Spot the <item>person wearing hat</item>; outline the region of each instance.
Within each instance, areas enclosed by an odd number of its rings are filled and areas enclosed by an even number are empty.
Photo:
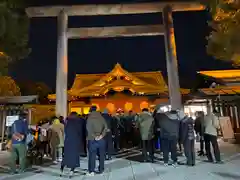
[[[89,154],[88,159],[88,174],[86,175],[93,176],[94,176],[95,172],[96,160],[97,153],[99,156],[99,173],[103,173],[104,169],[105,151],[105,141],[104,137],[108,131],[108,127],[106,122],[101,113],[97,111],[97,107],[93,105],[90,109],[90,112],[87,119],[86,129],[87,129],[88,150]]]

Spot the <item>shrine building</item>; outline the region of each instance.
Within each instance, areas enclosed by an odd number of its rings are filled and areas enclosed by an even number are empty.
[[[123,109],[126,112],[131,110],[135,112],[140,112],[144,108],[149,108],[154,106],[160,103],[168,103],[168,87],[160,71],[144,72],[129,72],[123,68],[120,64],[116,64],[114,68],[110,72],[102,74],[77,74],[75,78],[74,82],[70,90],[68,90],[68,105],[69,103],[68,111],[75,111],[81,114],[88,114],[89,109],[92,105],[96,105],[99,110],[104,110],[106,107],[112,114],[119,108]],[[52,94],[48,96],[50,101],[56,101],[56,94]],[[184,95],[189,93],[189,90],[181,89],[181,93]]]

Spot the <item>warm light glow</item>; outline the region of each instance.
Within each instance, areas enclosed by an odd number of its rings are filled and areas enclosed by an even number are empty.
[[[197,72],[204,75],[213,77],[218,78],[231,78],[240,77],[240,70],[218,70],[214,71],[203,71]]]
[[[126,111],[128,111],[132,110],[133,106],[134,105],[130,102],[126,102],[124,107]]]
[[[140,85],[142,84],[136,81],[132,81],[133,84],[136,85]]]
[[[126,76],[125,79],[129,81],[130,79],[130,78]]]
[[[77,112],[78,114],[82,114],[82,109],[79,107],[72,107],[71,110],[71,112]]]
[[[115,112],[115,105],[112,103],[108,103],[106,107],[110,112],[111,113]]]
[[[140,109],[148,108],[149,106],[148,102],[144,101],[140,104]]]
[[[113,89],[118,92],[120,92],[124,90],[124,87],[114,87]]]
[[[83,114],[89,114],[90,107],[84,107],[83,110]]]

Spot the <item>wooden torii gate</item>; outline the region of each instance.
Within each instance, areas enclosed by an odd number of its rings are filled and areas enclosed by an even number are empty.
[[[123,4],[99,5],[84,5],[62,6],[38,7],[32,7],[25,9],[29,17],[58,17],[58,36],[57,59],[57,69],[56,92],[56,115],[61,115],[65,117],[67,116],[67,88],[68,66],[68,49],[67,45],[68,39],[93,38],[118,37],[141,36],[147,36],[164,35],[165,39],[166,58],[167,62],[168,82],[170,102],[173,109],[177,109],[182,107],[178,73],[178,69],[176,52],[176,48],[174,32],[172,12],[175,11],[196,11],[203,10],[205,7],[198,3],[193,2],[170,1],[155,3],[145,3]],[[68,16],[87,16],[110,15],[135,14],[157,13],[162,11],[163,21],[163,25],[159,24],[155,25],[122,26],[108,27],[72,28],[68,28]]]

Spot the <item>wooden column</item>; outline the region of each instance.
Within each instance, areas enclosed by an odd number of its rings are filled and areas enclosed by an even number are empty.
[[[165,46],[167,65],[168,80],[168,84],[170,103],[173,110],[180,109],[182,108],[181,94],[180,89],[179,80],[178,69],[178,65],[176,51],[176,45],[175,40],[174,29],[172,13],[172,8],[169,4],[163,8],[163,21],[165,33]]]
[[[58,17],[58,35],[57,54],[57,65],[56,94],[56,115],[66,117],[67,115],[67,89],[68,69],[68,52],[67,48],[68,40],[67,34],[68,18],[67,14],[62,10],[59,14]]]

